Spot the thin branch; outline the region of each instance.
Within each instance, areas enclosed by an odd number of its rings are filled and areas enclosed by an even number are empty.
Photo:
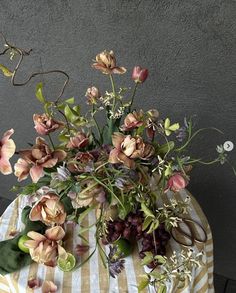
[[[33,78],[39,75],[47,75],[53,73],[59,73],[65,76],[65,81],[61,90],[57,98],[54,102],[56,106],[57,104],[64,93],[66,87],[69,81],[69,76],[65,71],[61,70],[52,70],[39,72],[35,72],[30,75],[26,81],[20,83],[15,81],[18,69],[19,69],[23,61],[24,57],[25,56],[29,56],[32,50],[33,49],[31,49],[27,51],[11,44],[7,41],[4,35],[0,32],[0,34],[3,38],[5,43],[6,49],[2,52],[0,52],[0,55],[5,55],[9,50],[13,50],[18,53],[20,57],[15,67],[11,78],[11,82],[13,86],[23,86],[30,82],[32,78]]]

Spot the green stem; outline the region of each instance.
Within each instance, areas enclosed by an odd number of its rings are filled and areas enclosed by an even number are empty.
[[[178,148],[174,151],[178,152],[182,151],[186,146],[187,148],[187,145],[191,142],[193,138],[201,132],[207,130],[214,130],[222,134],[224,133],[218,129],[213,127],[208,127],[210,128],[203,128],[196,131],[187,141],[184,145],[179,148]]]
[[[51,137],[49,133],[48,132],[48,137],[52,146],[53,150],[55,150],[55,147]]]
[[[130,113],[131,109],[135,96],[138,84],[139,83],[135,83],[134,90],[133,88],[133,93],[131,99],[130,105],[129,107],[129,111]]]
[[[110,79],[112,88],[113,95],[114,95],[112,107],[112,111],[113,113],[115,109],[116,99],[116,93],[114,81],[112,74],[109,75]]]
[[[98,132],[100,139],[100,143],[102,146],[103,140],[102,134],[96,119],[95,120],[94,106],[93,104],[92,109],[92,117]]]
[[[194,159],[190,161],[186,162],[189,164],[198,163],[205,165],[210,165],[218,162],[221,160],[219,158],[215,158],[217,159],[207,162],[205,162],[200,159]]]

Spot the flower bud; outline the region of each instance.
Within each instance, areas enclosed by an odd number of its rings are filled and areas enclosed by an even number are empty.
[[[132,78],[135,82],[136,83],[142,83],[147,79],[148,75],[148,70],[144,68],[142,68],[139,66],[135,66],[132,73]]]
[[[174,173],[169,179],[167,185],[167,190],[171,190],[175,192],[179,192],[180,190],[185,188],[187,186],[188,182],[183,176],[181,173]]]
[[[101,96],[99,91],[98,88],[97,88],[93,86],[89,88],[88,88],[85,95],[87,98],[87,104],[91,105],[93,104],[97,104],[97,101]]]

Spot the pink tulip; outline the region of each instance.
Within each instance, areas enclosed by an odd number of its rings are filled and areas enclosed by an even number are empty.
[[[175,192],[179,192],[180,190],[185,188],[187,186],[188,182],[183,176],[181,173],[176,173],[170,177],[167,184],[167,189],[165,190],[171,190]]]
[[[31,221],[41,221],[47,225],[49,226],[55,224],[60,225],[64,223],[66,218],[66,212],[65,212],[63,204],[60,202],[60,198],[56,194],[52,192],[47,192],[49,193],[44,194],[33,206],[30,212],[29,217]]]
[[[144,68],[142,68],[139,66],[135,66],[132,73],[132,78],[135,82],[136,83],[142,83],[147,79],[148,75],[148,70]]]
[[[10,138],[14,131],[15,130],[11,129],[4,133],[4,134],[1,140],[0,141],[0,172],[5,175],[11,174],[12,173],[12,169],[9,159],[14,155],[16,147],[14,141],[11,139]]]
[[[29,248],[30,255],[33,261],[40,263],[47,264],[55,261],[58,255],[59,245],[60,247],[59,242],[63,239],[65,235],[65,231],[60,226],[56,226],[46,230],[45,235],[43,235],[37,232],[33,231],[27,232],[27,236],[31,238],[31,240],[26,240],[24,243],[25,246]]]

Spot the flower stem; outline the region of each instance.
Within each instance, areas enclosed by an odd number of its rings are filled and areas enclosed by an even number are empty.
[[[55,147],[52,139],[49,133],[48,132],[48,137],[52,146],[53,150],[55,150]]]
[[[138,84],[139,83],[135,83],[134,90],[133,88],[133,93],[131,99],[130,105],[129,108],[129,113],[131,111],[131,107],[132,107],[136,92]]]
[[[94,106],[93,104],[92,109],[92,117],[98,132],[100,138],[100,142],[101,146],[103,142],[103,137],[99,126],[96,119],[95,120]]]
[[[112,107],[112,111],[113,113],[115,109],[116,99],[116,94],[114,80],[112,74],[109,75],[112,87],[112,91],[114,96],[113,101]]]

